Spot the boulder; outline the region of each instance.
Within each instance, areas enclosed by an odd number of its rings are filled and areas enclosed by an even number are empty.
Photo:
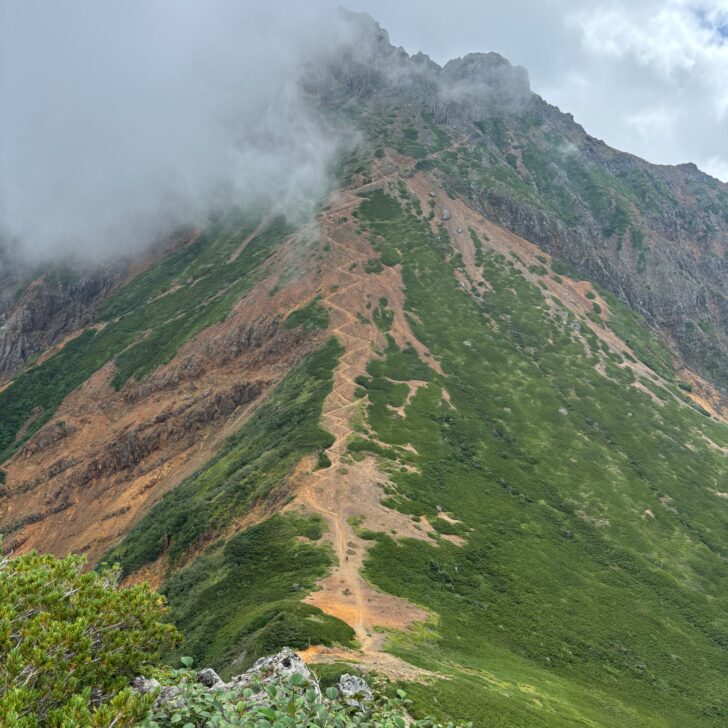
[[[229,682],[224,682],[212,668],[205,668],[199,671],[196,676],[197,682],[209,690],[221,690],[241,693],[248,687],[259,686],[263,688],[250,697],[254,703],[265,704],[269,701],[264,688],[271,684],[288,682],[293,674],[298,673],[303,676],[305,687],[313,689],[319,699],[322,695],[317,679],[298,655],[288,647],[284,647],[279,653],[259,659],[245,673],[232,677]],[[175,686],[161,687],[157,680],[139,676],[132,683],[132,688],[142,694],[161,689],[156,701],[157,706],[180,699],[181,689]],[[343,695],[350,696],[355,702],[350,704],[363,705],[371,696],[371,692],[363,680],[350,676],[341,676],[351,678],[352,682],[346,682],[346,689],[340,688]]]
[[[210,668],[205,668],[197,673],[197,681],[206,687],[212,689],[219,689],[224,688],[225,684],[216,672]]]
[[[367,712],[373,700],[373,695],[366,681],[362,677],[346,674],[344,674],[339,677],[338,686],[339,691],[349,705],[356,708],[361,711]]]
[[[258,683],[264,686],[274,683],[278,683],[288,680],[295,673],[301,674],[306,682],[316,691],[318,697],[322,694],[316,679],[302,659],[290,648],[285,647],[275,655],[261,658],[254,663],[252,667],[243,674],[233,677],[226,687],[235,690],[243,690],[252,683]],[[253,699],[266,697],[263,691],[257,695]]]

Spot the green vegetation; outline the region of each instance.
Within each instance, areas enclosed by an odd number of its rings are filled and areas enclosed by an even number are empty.
[[[370,274],[374,274],[379,273],[383,271],[383,267],[381,262],[379,258],[373,258],[368,260],[364,267],[364,272]]]
[[[341,695],[334,685],[325,687],[321,679],[322,695],[317,692],[315,684],[309,681],[300,673],[294,673],[287,680],[260,682],[253,682],[242,691],[209,691],[197,682],[195,674],[191,669],[182,669],[163,674],[163,685],[172,686],[180,691],[180,699],[154,709],[140,728],[164,728],[212,725],[224,728],[264,728],[268,726],[279,728],[400,728],[410,725],[414,728],[441,728],[441,724],[428,719],[412,722],[405,719],[411,703],[402,689],[392,690],[380,683],[374,685],[373,701],[363,695],[355,696],[369,704],[364,712],[350,697]],[[255,695],[263,693],[266,698],[265,703],[255,699]],[[192,664],[191,658],[182,658],[187,666]]]
[[[573,268],[558,258],[552,258],[551,269],[558,276],[567,276],[577,280],[583,280],[582,276]]]
[[[379,301],[379,305],[372,311],[372,319],[377,327],[383,332],[385,333],[391,330],[394,316],[394,312],[389,307],[387,298],[382,297]]]
[[[167,581],[163,588],[171,606],[175,622],[185,637],[182,647],[174,655],[189,654],[197,661],[228,673],[238,673],[262,655],[273,654],[285,646],[304,649],[312,644],[352,644],[354,633],[348,625],[299,600],[313,588],[316,579],[325,575],[333,562],[328,548],[314,543],[323,537],[322,523],[316,518],[291,515],[278,515],[238,533],[226,542],[220,541]]]
[[[693,353],[694,360],[699,361],[718,386],[724,389],[728,387],[728,362],[725,355],[718,347],[713,339],[713,330],[708,321],[703,321],[703,326],[697,326],[691,321],[686,321],[682,334],[683,343],[688,346]]]
[[[480,267],[484,264],[483,246],[482,242],[476,232],[471,228],[469,228],[469,233],[474,246],[474,261],[476,266]]]
[[[418,131],[410,122],[401,128],[401,135],[396,142],[395,147],[399,153],[419,159],[424,158],[427,154],[427,150],[424,145],[420,142],[420,136]]]
[[[136,695],[128,688],[130,681],[158,658],[158,651],[173,644],[177,637],[176,629],[161,621],[166,610],[162,599],[144,586],[118,588],[119,570],[83,573],[84,559],[76,556],[60,559],[32,552],[13,559],[0,559],[0,724],[14,728],[105,728],[134,726],[148,712],[153,698]]]
[[[172,565],[176,564],[185,551],[196,544],[205,543],[218,534],[237,516],[244,514],[254,505],[287,498],[286,479],[302,456],[329,448],[334,438],[318,425],[323,402],[332,387],[332,373],[342,349],[335,339],[330,339],[321,349],[308,357],[282,381],[237,433],[231,436],[215,457],[200,470],[162,498],[112,553],[108,560],[119,561],[127,572],[134,571],[164,553],[168,553]]]
[[[291,229],[282,218],[275,219],[251,239],[258,221],[239,213],[231,213],[213,221],[194,241],[181,245],[172,253],[117,291],[97,313],[98,330],[88,330],[68,343],[52,357],[20,374],[11,385],[0,393],[0,460],[6,459],[18,444],[16,437],[25,425],[21,442],[38,430],[51,416],[63,399],[106,363],[113,360],[117,369],[112,383],[119,389],[129,378],[139,379],[171,359],[183,344],[205,328],[226,318],[232,308],[260,277],[264,263]]]
[[[320,297],[317,297],[305,306],[292,312],[288,316],[285,321],[285,328],[290,329],[297,327],[303,327],[306,331],[324,330],[329,326],[330,320],[328,309],[321,302]]]
[[[547,308],[542,293],[503,258],[487,252],[483,271],[492,290],[480,300],[458,286],[439,241],[394,199],[379,191],[369,194],[360,206],[361,216],[385,244],[401,251],[407,310],[415,334],[440,362],[444,377],[427,368],[414,351],[400,352],[391,340],[384,360],[370,362],[368,376],[359,383],[367,391],[368,423],[373,430],[386,468],[395,487],[386,504],[433,521],[440,509],[454,515],[465,541],[461,547],[441,539],[436,545],[378,534],[366,563],[366,575],[381,588],[425,606],[437,616],[429,628],[391,639],[391,648],[407,660],[448,675],[452,679],[425,688],[410,685],[415,715],[457,716],[480,725],[723,726],[728,703],[724,679],[728,638],[728,575],[721,548],[728,517],[714,491],[727,475],[724,457],[702,435],[721,447],[728,445],[728,430],[684,406],[660,386],[661,405],[631,385],[633,372],[617,366],[585,322],[576,336],[573,315]],[[675,378],[664,351],[638,320],[608,298],[613,328],[634,343],[636,353]],[[402,405],[402,382],[414,378],[428,381],[405,407],[404,418],[386,404]],[[609,379],[594,368],[600,361]]]
[[[668,381],[674,381],[673,357],[669,350],[655,335],[651,333],[644,319],[630,309],[609,292],[600,289],[600,293],[609,306],[610,314],[608,325],[611,330],[628,345],[640,360],[647,366]]]
[[[342,672],[340,668],[324,668],[323,694],[299,672],[272,682],[266,675],[237,690],[210,690],[198,681],[191,656],[180,657],[186,668],[175,670],[159,665],[159,649],[172,645],[180,637],[174,627],[161,621],[166,610],[163,599],[143,585],[119,589],[119,569],[82,573],[84,559],[72,555],[62,560],[33,552],[17,558],[0,560],[0,723],[11,728],[152,728],[233,726],[347,726],[403,728],[410,703],[403,691],[381,681],[373,683],[373,695],[356,695],[362,703],[353,703],[330,684]],[[326,551],[293,538],[321,539],[321,525],[315,518],[279,515],[243,532],[178,576],[170,588],[171,594],[184,596],[185,589],[192,589],[192,605],[184,600],[192,630],[191,645],[210,640],[200,651],[206,658],[222,639],[226,647],[273,653],[285,644],[303,647],[310,638],[327,641],[324,632],[344,642],[354,633],[346,625],[290,598],[301,585],[291,581],[304,573],[307,588],[328,564]],[[144,673],[155,676],[162,687],[141,695],[129,687],[134,677]],[[218,623],[201,616],[212,603]],[[440,725],[427,718],[411,725],[436,728]],[[172,689],[173,698],[155,702],[164,689]],[[249,618],[244,622],[235,616],[247,606]],[[255,638],[241,641],[240,635],[255,631]],[[199,580],[191,571],[208,568]],[[237,660],[240,672],[251,660]]]

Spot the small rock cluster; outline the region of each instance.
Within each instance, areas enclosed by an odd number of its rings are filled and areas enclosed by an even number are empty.
[[[253,686],[262,688],[249,699],[255,703],[265,703],[267,696],[264,686],[287,682],[294,673],[299,673],[320,698],[321,690],[317,679],[300,657],[288,647],[284,647],[278,654],[258,659],[249,670],[224,682],[212,668],[201,669],[197,674],[197,682],[211,690],[242,692],[247,688]],[[365,680],[358,676],[343,674],[339,679],[337,687],[341,696],[348,704],[361,710],[366,710],[373,697],[370,687]],[[147,693],[161,688],[155,705],[159,706],[174,701],[181,693],[181,688],[174,686],[162,687],[158,681],[140,676],[133,681],[132,687],[140,693]]]

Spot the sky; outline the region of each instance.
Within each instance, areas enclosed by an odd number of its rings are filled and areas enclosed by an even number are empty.
[[[660,164],[692,162],[723,181],[728,181],[728,0],[450,0],[446,3],[408,0],[357,0],[348,7],[368,12],[389,31],[392,42],[411,53],[422,50],[440,64],[473,51],[495,51],[528,70],[533,90],[563,111],[570,112],[588,132],[615,147]]]
[[[0,0],[0,246],[30,263],[68,257],[90,262],[136,251],[180,224],[194,224],[230,199],[263,199],[288,213],[303,214],[326,189],[329,164],[341,140],[307,111],[297,88],[303,57],[341,41],[342,28],[331,20],[339,0]],[[348,8],[368,12],[389,31],[392,42],[412,53],[422,50],[440,64],[473,51],[496,51],[529,71],[532,88],[608,144],[658,163],[692,163],[728,182],[728,0],[447,0],[344,0]]]

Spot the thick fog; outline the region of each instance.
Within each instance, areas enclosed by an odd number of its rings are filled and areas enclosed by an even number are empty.
[[[297,88],[302,59],[336,41],[331,12],[314,3],[265,4],[225,0],[0,0],[0,229],[4,244],[29,262],[70,255],[84,262],[138,250],[176,225],[194,223],[218,206],[254,199],[293,214],[304,214],[326,188],[327,168],[339,140],[307,109]]]

